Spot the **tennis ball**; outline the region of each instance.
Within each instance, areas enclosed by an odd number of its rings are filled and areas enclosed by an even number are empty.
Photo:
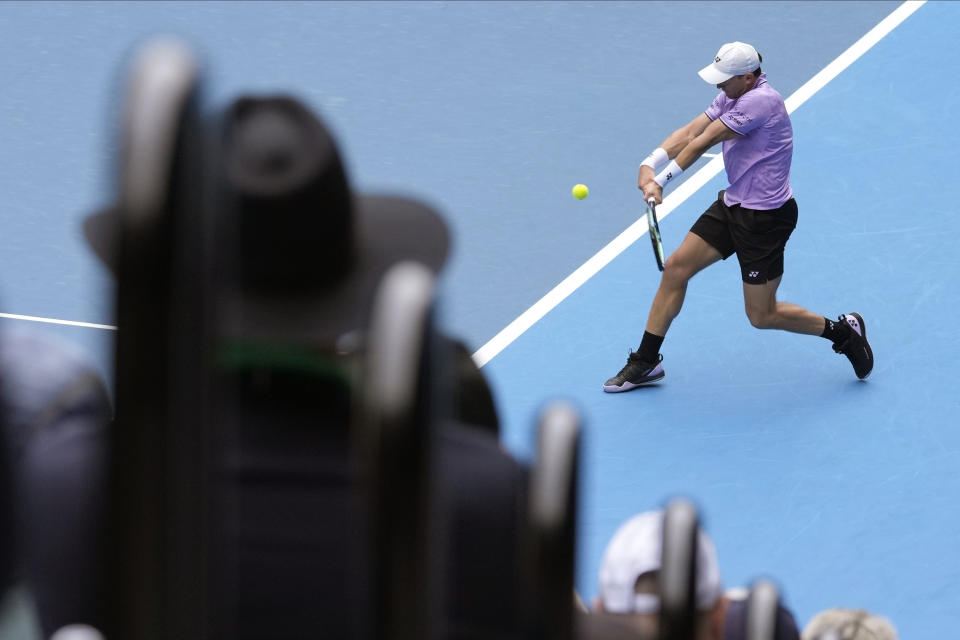
[[[581,200],[587,197],[589,192],[588,187],[582,184],[578,184],[573,187],[572,192],[573,196],[578,199]]]

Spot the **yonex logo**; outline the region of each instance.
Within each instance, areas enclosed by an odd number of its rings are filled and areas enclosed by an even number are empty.
[[[748,277],[753,278],[754,278],[758,277],[759,273],[758,271],[751,271],[750,273],[749,271]]]
[[[721,59],[718,55],[715,59],[715,62],[718,63],[722,60]]]

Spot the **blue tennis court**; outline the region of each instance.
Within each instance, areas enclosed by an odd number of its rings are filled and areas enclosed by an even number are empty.
[[[727,587],[772,575],[801,623],[825,607],[862,607],[890,617],[904,638],[951,637],[960,623],[960,552],[956,548],[960,401],[954,389],[960,349],[951,320],[960,303],[953,161],[960,138],[952,124],[960,105],[956,34],[960,5],[927,1],[805,101],[792,114],[796,145],[791,179],[801,217],[789,244],[780,297],[830,317],[857,310],[867,322],[878,365],[866,383],[822,339],[752,329],[744,312],[738,266],[730,259],[696,276],[664,346],[664,384],[612,397],[599,389],[638,344],[659,276],[643,236],[484,361],[504,423],[504,443],[521,458],[531,451],[534,413],[549,399],[568,398],[584,413],[585,428],[577,587],[586,600],[594,596],[601,553],[613,530],[628,517],[680,493],[695,498],[715,539]],[[717,92],[695,75],[723,41],[750,41],[762,53],[769,82],[789,97],[899,7],[899,2],[681,2],[60,3],[0,2],[0,52],[3,197],[0,296],[3,328],[38,324],[79,344],[110,375],[112,278],[83,243],[81,220],[109,199],[117,94],[125,57],[144,36],[160,31],[182,35],[199,47],[208,70],[211,107],[244,92],[290,92],[313,105],[337,137],[352,181],[360,191],[411,195],[434,205],[450,223],[455,245],[442,285],[443,324],[479,351],[641,216],[636,166],[666,135],[704,110]],[[722,171],[672,207],[660,225],[668,253],[726,183]],[[578,182],[591,187],[588,199],[575,201],[569,189]],[[686,182],[709,164],[706,158],[685,173]]]

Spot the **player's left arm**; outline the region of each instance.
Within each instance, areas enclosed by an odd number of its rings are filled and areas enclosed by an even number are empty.
[[[705,152],[713,146],[723,141],[735,139],[741,135],[728,127],[720,117],[710,123],[703,131],[686,145],[675,158],[678,165],[685,170],[695,163]]]
[[[720,120],[718,117],[684,146],[674,159],[681,171],[685,170],[695,163],[709,148],[722,141],[733,139],[740,136]],[[655,180],[651,180],[642,186],[646,200],[653,198],[658,204],[662,202],[663,193],[661,185]],[[668,176],[667,181],[675,176]]]

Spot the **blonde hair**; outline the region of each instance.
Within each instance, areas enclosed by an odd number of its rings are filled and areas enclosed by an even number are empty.
[[[802,634],[802,640],[815,640],[828,631],[834,631],[836,635],[827,637],[835,637],[839,640],[898,640],[897,632],[890,621],[883,617],[875,615],[865,610],[841,609],[835,608],[823,611],[814,616],[806,626]]]

